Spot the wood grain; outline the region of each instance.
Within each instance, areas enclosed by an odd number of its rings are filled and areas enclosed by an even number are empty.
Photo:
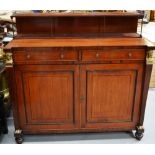
[[[38,36],[45,37],[68,36],[87,35],[96,34],[97,36],[101,34],[102,33],[133,33],[137,34],[137,28],[138,20],[141,16],[140,14],[134,13],[115,13],[117,14],[111,13],[97,13],[93,12],[95,13],[62,13],[40,14],[24,14],[26,15],[21,14],[13,16],[11,16],[16,18],[17,32],[17,36],[21,38],[24,36],[27,37],[40,37]]]
[[[144,48],[148,47],[154,49],[155,49],[155,44],[154,44],[147,40],[143,38],[105,38],[88,38],[82,39],[84,38],[79,39],[71,38],[66,39],[62,38],[49,38],[47,39],[15,39],[8,44],[5,48],[6,49],[16,48],[27,47],[90,47],[88,46],[95,47],[140,47]]]
[[[136,13],[122,12],[124,13],[120,12],[95,12],[89,13],[91,12],[87,13],[89,12],[77,13],[78,12],[74,13],[70,12],[72,13],[16,13],[11,16],[14,17],[32,17],[30,18],[35,17],[65,17],[70,16],[74,17],[79,16],[77,17],[87,16],[91,17],[96,16],[94,17],[99,16],[124,16],[122,17],[127,16],[136,16],[143,17],[143,15],[135,12]]]
[[[13,100],[14,98],[13,108],[15,124],[15,129],[21,131],[25,134],[84,132],[121,131],[130,131],[139,128],[143,125],[146,102],[148,89],[151,73],[152,65],[146,65],[146,51],[155,49],[155,44],[140,36],[136,33],[138,18],[143,17],[133,13],[69,13],[55,14],[23,14],[13,15],[17,20],[17,26],[18,36],[5,47],[5,51],[13,53]],[[18,137],[22,137],[21,133]]]
[[[122,64],[100,65],[97,64],[95,65],[82,66],[82,79],[83,83],[81,86],[83,90],[81,92],[84,97],[82,109],[82,128],[101,128],[118,127],[126,126],[126,125],[130,126],[134,126],[138,123],[139,117],[140,99],[141,83],[143,71],[142,69],[142,65],[134,64],[130,64],[126,65]]]
[[[43,66],[39,67],[35,66],[29,66],[17,66],[15,74],[16,76],[16,83],[18,83],[17,88],[17,95],[19,111],[20,126],[24,129],[28,128],[35,127],[34,125],[39,126],[43,126],[48,129],[49,128],[56,129],[60,128],[61,129],[68,129],[66,128],[72,129],[77,127],[79,123],[79,113],[78,90],[78,73],[77,66]],[[18,92],[23,92],[22,94]]]
[[[82,60],[85,61],[93,61],[110,60],[144,60],[145,58],[145,52],[143,50],[135,49],[137,50],[131,49],[116,49],[112,50],[84,50],[82,53]]]

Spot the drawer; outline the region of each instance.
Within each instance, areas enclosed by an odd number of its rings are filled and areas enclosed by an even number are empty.
[[[144,60],[145,58],[145,52],[146,51],[137,49],[135,50],[125,50],[121,49],[123,50],[91,50],[83,51],[82,54],[82,61],[94,61],[111,60]]]
[[[39,52],[35,51],[36,52],[30,51],[27,52],[23,51],[17,51],[19,52],[14,52],[13,55],[13,61],[18,63],[23,62],[28,62],[35,63],[39,62],[39,63],[43,62],[54,61],[77,61],[78,59],[78,52],[74,51],[57,51],[45,52],[41,52],[43,51]]]

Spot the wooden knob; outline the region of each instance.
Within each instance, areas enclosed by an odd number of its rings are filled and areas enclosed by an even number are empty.
[[[96,53],[96,58],[99,58],[99,53]]]
[[[28,59],[31,57],[30,54],[27,54],[26,57]]]
[[[61,60],[62,59],[64,58],[64,54],[62,52],[60,55]]]
[[[132,58],[132,53],[129,53],[128,56],[130,58]]]
[[[80,98],[81,101],[85,100],[85,98],[86,97],[82,96]]]

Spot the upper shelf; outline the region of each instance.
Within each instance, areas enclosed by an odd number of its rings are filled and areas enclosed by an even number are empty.
[[[122,13],[118,12],[112,13],[114,12],[106,12],[100,13],[100,12],[78,13],[73,13],[69,12],[71,13],[32,13],[20,14],[16,14],[12,16],[16,18],[17,33],[17,37],[21,38],[26,37],[26,38],[39,37],[43,38],[46,37],[80,37],[78,36],[85,37],[83,36],[107,37],[107,34],[111,35],[112,34],[133,33],[137,34],[137,31],[138,19],[143,16],[137,13],[130,13],[124,12]]]
[[[57,12],[55,13],[21,13],[13,14],[12,17],[92,17],[97,16],[95,17],[111,16],[121,16],[119,17],[125,16],[129,17],[130,16],[136,16],[136,17],[138,16],[139,18],[143,18],[143,15],[135,12],[136,13],[122,12],[124,13],[120,12],[86,12],[80,13],[74,12],[76,13],[70,12],[66,12],[60,13],[62,12],[57,13]]]

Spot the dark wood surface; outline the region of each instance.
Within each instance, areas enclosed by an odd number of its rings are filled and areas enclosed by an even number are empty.
[[[142,64],[127,64],[129,65],[121,64],[107,64],[103,65],[99,64],[89,65],[82,66],[82,81],[86,84],[81,85],[84,98],[82,106],[82,126],[85,128],[103,128],[107,129],[112,128],[119,128],[128,127],[134,128],[138,122],[139,114],[140,99],[141,83],[143,70],[142,68]]]
[[[47,128],[50,129],[56,129],[61,130],[72,129],[76,128],[79,123],[79,109],[78,92],[79,94],[78,87],[78,76],[79,72],[78,70],[78,66],[74,66],[41,66],[40,67],[36,66],[19,66],[15,68],[16,81],[17,85],[16,84],[17,90],[17,97],[18,101],[17,101],[19,109],[18,110],[20,122],[20,127],[24,129],[32,129],[36,127],[36,130],[40,128],[42,130]],[[22,94],[19,92],[23,92]]]
[[[99,16],[122,16],[120,17],[136,16],[143,17],[143,15],[135,12],[136,13],[122,12],[124,13],[120,12],[84,12],[80,13],[76,12],[75,13],[69,12],[70,13],[65,12],[67,13],[61,13],[53,12],[51,13],[16,13],[11,16],[14,17],[32,17],[30,18],[37,17],[67,17],[65,16],[69,17],[67,16],[71,17],[69,16],[73,17],[77,17],[75,16],[81,17],[85,16],[89,17],[96,16],[94,17]]]
[[[117,48],[112,49],[110,48],[104,49],[100,49],[91,47],[85,48],[65,48],[64,46],[63,50],[60,48],[28,48],[20,50],[14,50],[13,59],[15,64],[74,64],[93,63],[99,62],[102,63],[107,63],[107,61],[113,63],[128,62],[144,62],[145,58],[145,50],[141,48],[131,48],[131,47],[127,49],[121,48],[115,49]]]
[[[147,98],[149,86],[151,75],[153,65],[149,64],[146,64],[145,67],[145,71],[143,77],[143,81],[145,82],[143,82],[142,97],[142,101],[141,108],[140,117],[139,124],[142,125],[143,125],[144,120],[145,110]]]
[[[139,49],[130,48],[126,49],[101,50],[91,50],[91,46],[87,49],[80,49],[80,53],[75,48],[73,52],[76,56],[76,63],[75,65],[71,53],[69,58],[65,60],[65,54],[69,53],[64,47],[64,61],[59,54],[59,48],[57,48],[58,57],[56,57],[58,62],[59,60],[64,65],[56,65],[55,56],[52,51],[41,52],[41,55],[37,52],[35,48],[27,48],[31,57],[26,57],[25,52],[13,50],[14,60],[14,65],[16,81],[16,88],[17,98],[16,102],[18,109],[19,122],[18,123],[21,129],[25,132],[32,133],[36,131],[41,132],[53,131],[54,132],[72,131],[75,127],[77,132],[83,130],[93,131],[93,129],[108,130],[114,129],[119,130],[124,128],[124,130],[129,129],[134,129],[137,124],[139,124],[139,117],[141,101],[142,78],[144,68],[143,64],[145,61],[145,48],[140,47]],[[50,57],[50,61],[54,60],[52,65],[47,65]],[[102,59],[110,62],[103,64]],[[71,124],[65,123],[66,118]],[[67,64],[70,59],[70,65]],[[69,51],[73,51],[72,47]],[[49,50],[49,48],[45,49],[43,50]],[[97,53],[99,56],[95,57]],[[62,116],[61,119],[58,117]],[[63,126],[61,123],[62,120]]]
[[[12,52],[13,56],[14,78],[14,106],[13,104],[16,133],[15,136],[17,143],[22,143],[22,133],[26,134],[75,132],[90,132],[113,131],[126,131],[137,130],[135,135],[137,139],[141,139],[144,131],[142,127],[143,123],[147,95],[151,70],[151,65],[146,65],[146,59],[147,51],[155,49],[155,45],[146,39],[130,35],[130,37],[126,37],[111,35],[102,38],[92,34],[97,32],[111,32],[115,31],[120,32],[125,35],[124,31],[133,31],[137,25],[138,14],[132,14],[109,14],[102,14],[52,14],[30,14],[16,15],[18,32],[21,32],[21,36],[19,36],[9,43],[4,49],[8,52]],[[48,25],[51,21],[51,18],[54,18],[54,30],[55,34],[62,34],[61,37],[47,37],[47,34],[51,34],[52,27]],[[99,23],[102,25],[102,16],[106,20],[108,27],[97,28]],[[68,33],[72,34],[76,33],[80,35],[77,37],[64,37]],[[86,33],[85,32],[94,36],[92,37],[83,37],[82,33]],[[42,37],[32,38],[34,36],[41,33],[45,34]],[[130,23],[127,27],[126,24],[122,25],[123,19]],[[33,22],[35,22],[34,27],[27,26]],[[40,20],[47,24],[40,25]],[[28,17],[27,25],[23,24]],[[77,27],[74,30],[69,27]],[[26,39],[23,34],[27,34]],[[75,23],[72,20],[76,18]],[[121,28],[119,24],[121,22]]]
[[[82,53],[82,61],[94,61],[111,60],[144,60],[145,56],[145,54],[144,50],[140,49],[116,49],[110,50],[112,49],[98,50],[93,50],[89,49],[91,50],[84,50]]]
[[[102,35],[106,33],[137,33],[137,29],[138,19],[141,18],[141,15],[136,13],[98,13],[93,12],[91,13],[59,13],[31,14],[18,14],[12,17],[16,17],[17,35],[17,37],[21,38],[24,37],[54,37],[59,36],[64,37],[71,36],[75,37],[76,36],[95,35],[100,36],[102,33]]]
[[[27,47],[90,47],[111,47],[143,47],[143,48],[147,47],[154,48],[154,44],[149,41],[149,40],[142,38],[114,38],[110,37],[110,38],[72,38],[55,38],[37,39],[15,39],[8,44],[5,48],[6,49],[16,48]]]

